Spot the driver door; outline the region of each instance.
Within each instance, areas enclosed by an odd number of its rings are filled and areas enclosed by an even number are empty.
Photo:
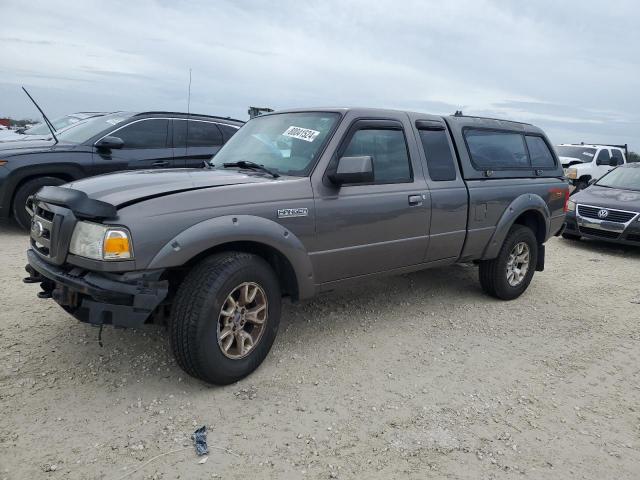
[[[408,142],[403,122],[397,120],[361,120],[354,122],[326,172],[333,169],[339,158],[353,156],[371,156],[374,168],[374,181],[369,184],[345,184],[340,187],[331,184],[326,175],[316,194],[316,225],[317,233],[314,251],[311,256],[317,283],[323,283],[390,270],[421,263],[427,250],[430,215],[430,199],[414,145]]]

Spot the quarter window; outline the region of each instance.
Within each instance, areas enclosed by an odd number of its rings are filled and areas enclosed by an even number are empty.
[[[446,130],[419,130],[419,134],[426,158],[429,175],[433,181],[450,181],[456,179],[456,171],[452,154],[449,144]]]
[[[358,131],[354,134],[342,156],[371,156],[374,164],[374,182],[378,184],[393,183],[403,183],[412,181],[411,168],[403,130],[385,129],[364,129]]]
[[[531,136],[527,135],[525,138],[529,152],[532,166],[544,168],[545,167],[555,167],[555,161],[546,143],[542,137],[536,136]]]
[[[165,148],[167,143],[168,125],[168,120],[162,119],[152,119],[150,120],[144,120],[133,123],[113,133],[113,135],[122,139],[124,143],[124,148],[135,149],[142,149]]]

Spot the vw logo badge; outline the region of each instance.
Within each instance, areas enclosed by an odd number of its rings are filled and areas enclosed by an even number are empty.
[[[607,217],[609,213],[608,210],[604,209],[602,209],[598,211],[598,217],[602,219],[606,218]]]
[[[44,232],[44,228],[43,224],[39,221],[34,221],[33,223],[32,221],[31,231],[34,237],[42,237],[42,236]]]

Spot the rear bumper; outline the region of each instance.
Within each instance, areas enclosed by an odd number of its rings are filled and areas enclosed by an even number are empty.
[[[28,263],[26,269],[30,276],[27,280],[31,283],[40,282],[43,291],[40,296],[45,298],[52,297],[62,308],[80,321],[97,325],[109,324],[119,327],[137,327],[142,325],[167,296],[168,290],[168,281],[159,279],[163,270],[139,272],[129,272],[121,274],[106,274],[75,268],[63,268],[48,263],[41,259],[31,248],[27,253]]]

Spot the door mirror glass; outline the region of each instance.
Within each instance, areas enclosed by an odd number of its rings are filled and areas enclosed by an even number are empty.
[[[609,165],[612,166],[617,166],[618,164],[618,159],[615,157],[611,157],[609,161]]]
[[[372,183],[374,180],[374,173],[372,156],[347,156],[339,159],[335,172],[328,175],[330,181],[336,185],[340,186],[344,184],[353,184]]]
[[[98,141],[95,145],[97,148],[106,150],[117,149],[123,149],[124,143],[122,139],[118,137],[112,136],[106,136]]]
[[[608,150],[604,149],[599,152],[599,153],[596,160],[596,165],[609,165],[610,163],[610,159],[611,157]]]

